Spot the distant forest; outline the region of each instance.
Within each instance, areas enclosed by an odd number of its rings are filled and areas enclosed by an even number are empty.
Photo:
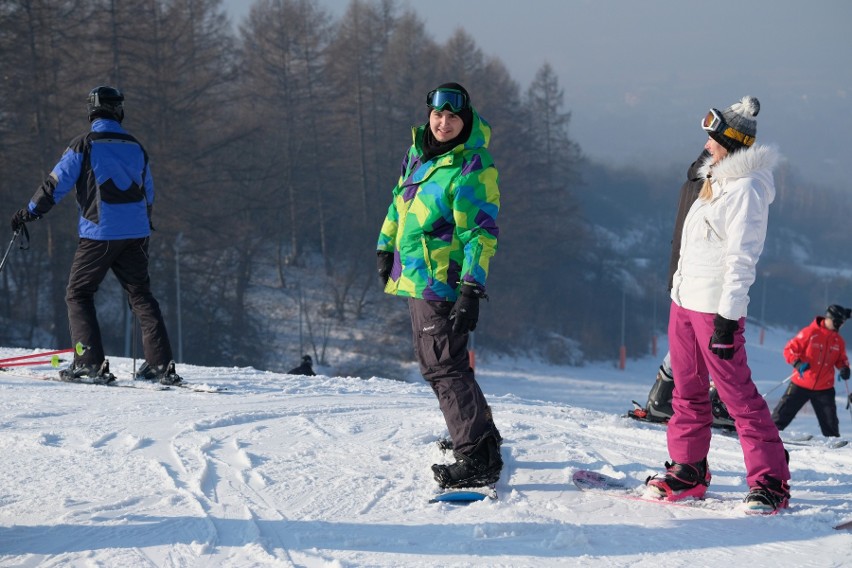
[[[0,4],[0,181],[3,220],[25,205],[72,138],[88,130],[85,102],[90,88],[106,83],[125,92],[125,127],[144,144],[150,156],[156,191],[151,248],[153,285],[176,345],[175,326],[180,321],[182,359],[193,364],[263,366],[267,346],[265,315],[248,301],[258,272],[274,273],[279,287],[292,285],[291,272],[318,265],[309,300],[322,305],[315,316],[357,328],[383,302],[375,276],[375,243],[414,125],[426,121],[425,92],[451,80],[466,86],[478,111],[491,123],[494,132],[490,148],[500,171],[500,246],[493,262],[477,344],[497,350],[535,352],[560,363],[614,357],[622,343],[632,355],[647,352],[653,336],[664,332],[667,316],[666,274],[677,191],[686,173],[626,171],[588,162],[569,130],[571,114],[552,66],[542,62],[529,86],[518,85],[501,60],[485,56],[463,28],[441,45],[426,34],[422,20],[392,0],[354,0],[337,20],[319,2],[304,0],[257,0],[236,30],[229,23],[219,0],[6,0]],[[770,235],[752,296],[751,316],[763,315],[772,323],[802,327],[825,302],[851,302],[847,237],[850,192],[807,186],[784,171],[777,173],[778,198],[770,213]],[[0,345],[66,345],[69,340],[64,296],[70,262],[76,245],[76,206],[64,202],[31,226],[30,250],[13,250],[0,279]],[[120,300],[99,304],[108,354],[126,352],[127,309]],[[369,334],[357,349],[400,339],[399,321],[381,335]],[[803,265],[822,265],[819,274]]]

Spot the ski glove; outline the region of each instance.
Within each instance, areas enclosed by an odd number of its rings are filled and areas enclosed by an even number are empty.
[[[717,314],[714,319],[714,332],[710,340],[709,349],[722,360],[729,360],[733,358],[734,352],[734,334],[738,327],[738,321],[725,319],[723,316]]]
[[[847,381],[849,380],[850,376],[850,367],[847,366],[840,369],[840,371],[839,375],[842,380]]]
[[[21,209],[13,215],[11,222],[11,228],[13,232],[17,232],[23,228],[25,224],[40,218],[40,216],[32,213],[27,209]]]
[[[482,289],[476,286],[464,284],[461,287],[460,293],[450,313],[449,318],[453,323],[453,333],[466,333],[474,331],[477,324],[479,313],[479,300],[483,297],[487,298]]]
[[[803,362],[800,360],[796,360],[793,364],[794,369],[796,369],[802,378],[804,373],[810,367],[809,363]]]
[[[377,251],[377,271],[382,287],[385,287],[390,276],[393,264],[393,253],[386,251]]]

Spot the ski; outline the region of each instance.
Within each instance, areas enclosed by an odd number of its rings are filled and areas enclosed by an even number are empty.
[[[852,521],[848,521],[834,526],[834,530],[852,530]]]
[[[205,384],[182,383],[184,382],[169,386],[171,386],[192,391],[193,392],[213,394],[219,394],[228,392],[228,388],[224,387],[213,386]]]
[[[849,444],[849,440],[798,440],[800,441],[792,440],[782,440],[785,446],[831,449],[843,448]]]
[[[63,380],[59,376],[26,374],[22,373],[14,373],[12,368],[11,370],[2,370],[5,374],[22,378],[67,384],[98,386],[102,387],[119,388],[126,388],[139,390],[158,391],[164,391],[180,389],[192,392],[208,394],[219,394],[229,392],[226,387],[220,387],[204,384],[182,383],[171,385],[164,385],[156,382],[148,381],[138,381],[133,379],[127,380],[114,380],[108,383],[98,383],[84,378],[80,380],[74,381]]]
[[[790,443],[805,442],[809,441],[813,439],[813,435],[807,434],[803,434],[805,435],[782,436],[782,441],[785,443]]]
[[[42,351],[26,355],[4,358],[0,359],[0,368],[10,366],[15,366],[14,363],[18,361],[54,356],[71,353],[75,353],[79,356],[83,355],[87,347],[79,342],[72,348],[48,351]],[[52,357],[49,361],[53,361]]]

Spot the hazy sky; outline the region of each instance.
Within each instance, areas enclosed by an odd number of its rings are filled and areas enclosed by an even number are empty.
[[[685,169],[707,140],[698,123],[709,107],[726,108],[746,94],[755,96],[762,102],[758,122],[758,143],[775,143],[800,174],[819,183],[845,184],[849,177],[844,166],[852,160],[852,0],[718,0],[706,2],[687,0],[397,0],[400,7],[417,11],[433,39],[443,43],[459,26],[467,30],[485,55],[500,58],[525,91],[541,64],[551,63],[565,92],[566,110],[572,111],[571,134],[590,158],[610,164],[657,168],[677,164]],[[236,21],[246,14],[252,0],[225,0],[224,4]],[[319,0],[337,19],[343,15],[350,0]]]

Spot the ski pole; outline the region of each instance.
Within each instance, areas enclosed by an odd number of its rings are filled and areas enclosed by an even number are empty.
[[[846,381],[843,381],[846,389],[847,395],[847,401],[846,408],[850,410],[850,415],[852,415],[852,397],[850,397],[850,393],[848,384],[848,380],[844,380]]]
[[[764,394],[761,396],[764,398],[769,394],[792,379],[793,377],[797,371],[794,371],[790,376],[786,378]]]
[[[30,361],[18,361],[10,363],[6,363],[0,364],[0,369],[27,366],[50,365],[55,368],[58,367],[61,361],[58,355],[53,355],[50,359]]]
[[[136,363],[137,345],[136,347],[137,339],[137,320],[135,312],[133,312],[132,327],[132,345],[131,349],[132,357],[132,375],[135,380],[136,377]]]
[[[59,355],[67,353],[75,353],[79,356],[85,352],[88,347],[79,342],[74,346],[76,347],[66,349],[34,353],[32,354],[0,359],[0,366],[6,365],[8,363],[41,357],[45,357],[55,355]]]
[[[1,262],[0,263],[0,270],[1,272],[6,263],[11,250],[21,231],[21,229],[16,229],[13,233],[12,239],[7,247]]]

